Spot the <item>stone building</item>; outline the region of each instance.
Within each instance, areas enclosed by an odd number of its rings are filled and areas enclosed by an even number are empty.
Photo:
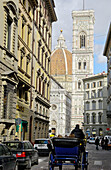
[[[17,51],[17,43],[18,33],[17,35],[18,29],[18,0],[11,0],[13,1],[6,0],[8,1],[1,0],[0,3],[0,24],[1,22],[0,31],[0,140],[6,140],[12,138],[15,134],[15,127],[16,107],[16,90],[15,90],[18,83],[17,72],[18,68],[17,67],[18,60]]]
[[[107,105],[107,74],[103,72],[104,73],[98,73],[100,74],[89,76],[91,77],[85,78],[83,79],[84,87],[84,123],[84,129],[86,136],[101,136],[106,134],[107,122],[107,117],[106,113]]]
[[[111,35],[110,37],[111,33],[111,24],[110,22],[109,30],[107,36],[106,42],[105,45],[103,55],[107,57],[107,118],[108,126],[108,130],[107,134],[108,132],[111,136]]]
[[[65,40],[63,36],[62,29],[60,35],[58,39],[58,43],[54,50],[52,51],[51,58],[51,82],[50,101],[51,106],[50,111],[50,126],[49,126],[51,131],[55,131],[55,135],[56,135],[60,134],[64,136],[70,133],[71,127],[71,117],[72,99],[72,95],[71,97],[72,89],[72,55],[70,51],[67,48],[65,44]],[[53,106],[57,106],[55,110]]]
[[[65,88],[68,92],[72,93],[72,54],[67,48],[65,44],[65,40],[62,33],[62,29],[61,32],[61,33],[58,39],[58,43],[54,50],[52,51],[51,58],[51,75]]]
[[[71,115],[71,110],[72,100],[71,100],[72,98],[70,93],[59,84],[61,83],[58,83],[52,76],[51,78],[51,82],[50,99],[50,106],[51,104],[50,111],[50,118],[49,129],[51,132],[51,134],[55,134],[53,135],[58,136],[59,134],[63,136],[64,136],[70,133],[70,129]]]
[[[18,131],[20,139],[28,139],[34,141],[35,138],[44,137],[48,137],[49,119],[49,110],[50,104],[49,100],[50,98],[49,94],[50,90],[50,62],[51,48],[51,44],[52,22],[57,20],[54,8],[54,1],[48,0],[49,1],[41,0],[37,0],[39,1],[33,0],[34,1],[26,0],[22,0],[19,4],[19,19],[18,52],[19,59],[18,66],[18,73],[19,79],[18,92],[17,115],[17,119],[21,120],[19,127],[19,131]]]
[[[92,10],[83,10],[79,11],[74,11],[72,12],[73,26],[73,35],[72,54],[72,111],[71,124],[71,128],[72,130],[75,126],[75,124],[79,124],[81,128],[81,125],[82,127],[84,108],[84,104],[83,99],[84,94],[83,81],[82,79],[93,74],[93,61],[94,55],[93,57],[94,49],[94,22],[95,20],[94,15],[94,11]]]
[[[0,135],[2,141],[3,139],[2,135],[7,140],[15,137],[15,133],[20,139],[34,141],[35,138],[43,137],[47,137],[48,133],[49,123],[50,91],[50,63],[52,32],[52,23],[57,20],[56,14],[54,9],[55,5],[53,0],[18,0],[11,1],[7,0],[8,1],[0,1],[1,16],[1,23],[3,23],[0,29],[1,30],[0,45],[0,103]]]

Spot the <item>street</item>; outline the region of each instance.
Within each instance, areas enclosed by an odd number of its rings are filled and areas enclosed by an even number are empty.
[[[111,170],[111,150],[102,150],[101,146],[100,148],[99,146],[99,150],[96,150],[96,146],[93,144],[88,144],[87,143],[86,150],[88,150],[89,155],[88,156],[89,163],[88,170]],[[48,157],[39,157],[39,164],[37,165],[32,166],[31,170],[48,170]],[[75,168],[72,166],[63,166],[63,170],[72,170]],[[57,166],[56,168],[53,169],[58,170]]]

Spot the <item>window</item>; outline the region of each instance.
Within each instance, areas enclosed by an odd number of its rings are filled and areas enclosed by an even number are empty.
[[[31,34],[31,30],[28,26],[28,30],[27,39],[27,45],[30,46],[30,38]]]
[[[48,70],[47,70],[49,74],[50,61],[49,57],[48,60]]]
[[[101,81],[99,81],[99,87],[101,87],[103,82]]]
[[[94,90],[92,90],[91,95],[92,98],[96,98],[96,91]]]
[[[78,69],[81,69],[81,62],[79,62],[78,65]]]
[[[8,15],[7,18],[7,25],[6,38],[6,47],[9,51],[10,50],[11,44],[11,27],[12,21],[10,17]]]
[[[86,121],[88,125],[89,123],[89,114],[86,115]]]
[[[26,90],[25,95],[25,100],[27,103],[28,99],[28,92]]]
[[[95,88],[96,87],[96,83],[94,81],[92,84],[92,88]]]
[[[21,100],[22,96],[22,89],[19,89],[19,97]]]
[[[20,68],[24,67],[23,66],[23,56],[26,54],[22,51],[21,50],[20,62]]]
[[[86,110],[89,110],[90,108],[90,103],[88,102],[86,102]]]
[[[87,89],[89,89],[90,85],[89,87],[89,83],[87,83]]]
[[[84,62],[83,65],[84,70],[86,70],[86,62]]]
[[[40,50],[41,44],[42,43],[38,42],[38,62],[40,62]]]
[[[96,109],[96,101],[92,101],[92,108],[93,110]]]
[[[81,89],[81,82],[78,82],[78,89]]]
[[[89,99],[89,91],[87,91],[86,94],[86,98]]]
[[[23,0],[23,4],[25,7],[26,3],[26,0]]]
[[[96,122],[96,116],[94,112],[92,115],[92,123],[95,124]]]
[[[98,121],[101,125],[102,121],[102,114],[100,112],[98,115]]]
[[[36,90],[38,90],[38,75],[37,73],[36,80]]]
[[[45,70],[46,70],[47,58],[47,52],[45,55]]]
[[[85,35],[80,35],[80,48],[84,48],[85,46]]]
[[[100,100],[98,101],[99,107],[99,109],[102,109],[102,101]]]
[[[45,82],[43,82],[42,87],[42,96],[46,95],[45,94]]]
[[[26,62],[26,72],[28,75],[29,67],[29,59],[27,57]]]
[[[43,47],[42,50],[42,63],[41,63],[43,67],[44,55],[44,51],[45,51]]]
[[[39,76],[39,92],[41,95],[41,78]]]
[[[102,89],[99,89],[98,92],[98,97],[102,97],[103,96]]]

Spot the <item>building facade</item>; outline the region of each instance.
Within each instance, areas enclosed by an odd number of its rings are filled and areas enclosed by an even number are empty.
[[[0,3],[0,21],[1,25],[0,30],[0,140],[6,140],[12,138],[15,134],[16,130],[15,128],[16,108],[16,101],[17,103],[16,94],[16,88],[18,83],[17,72],[18,68],[17,67],[18,60],[17,51],[17,44],[18,34],[17,36],[18,28],[18,0],[6,1],[1,0]]]
[[[52,23],[56,21],[57,19],[56,14],[54,9],[55,5],[53,0],[49,0],[47,1],[43,0],[39,0],[37,10],[36,8],[35,22],[34,31],[35,29],[34,36],[34,47],[33,66],[34,71],[33,74],[33,80],[32,101],[32,109],[34,112],[34,121],[33,123],[34,127],[34,131],[33,138],[40,138],[44,137],[44,138],[48,137],[49,127],[49,121],[50,95],[50,58],[51,54],[52,36]]]
[[[93,57],[94,49],[94,19],[95,21],[94,15],[94,11],[92,10],[82,10],[80,11],[74,11],[72,12],[73,26],[73,36],[72,55],[72,110],[71,125],[71,129],[73,129],[77,123],[78,124],[82,127],[83,119],[84,105],[83,98],[84,94],[83,81],[82,79],[93,74],[93,61],[94,55]]]
[[[34,0],[32,1],[24,0],[19,2],[19,34],[18,38],[19,42],[18,48],[19,63],[18,67],[20,79],[18,89],[18,103],[17,107],[18,113],[18,119],[21,119],[21,123],[17,126],[19,126],[19,138],[24,139],[28,139],[34,141],[35,138],[46,137],[48,136],[49,120],[49,110],[50,104],[49,100],[50,98],[49,94],[50,90],[50,62],[51,48],[51,44],[52,22],[57,20],[54,8],[54,1]]]
[[[107,105],[107,74],[103,72],[96,75],[91,76],[88,78],[83,79],[84,87],[84,131],[87,137],[88,136],[103,136],[106,134],[107,124],[107,117],[106,113]]]
[[[110,37],[111,33],[111,24],[110,22],[109,30],[108,32],[106,41],[104,49],[103,55],[107,57],[107,115],[108,129],[107,134],[108,132],[111,136],[111,35]]]
[[[50,60],[51,50],[52,28],[52,23],[57,20],[56,14],[54,9],[55,5],[53,0],[18,0],[10,1],[0,1],[1,16],[1,23],[3,23],[3,27],[1,27],[0,50],[0,89],[0,136],[2,141],[3,140],[13,139],[16,134],[20,140],[27,140],[34,141],[35,138],[44,137],[48,135],[49,122],[50,92]]]
[[[71,94],[65,89],[52,77],[51,78],[51,82],[50,99],[50,106],[51,104],[50,111],[50,118],[49,129],[50,133],[56,136],[60,135],[64,136],[70,133],[70,129],[71,115],[72,99],[71,101],[72,97]]]

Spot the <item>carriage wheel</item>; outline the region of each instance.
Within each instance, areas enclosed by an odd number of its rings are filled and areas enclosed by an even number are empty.
[[[48,166],[48,170],[54,170],[54,165],[53,167],[52,162],[53,156],[51,152],[49,154],[49,161]]]

